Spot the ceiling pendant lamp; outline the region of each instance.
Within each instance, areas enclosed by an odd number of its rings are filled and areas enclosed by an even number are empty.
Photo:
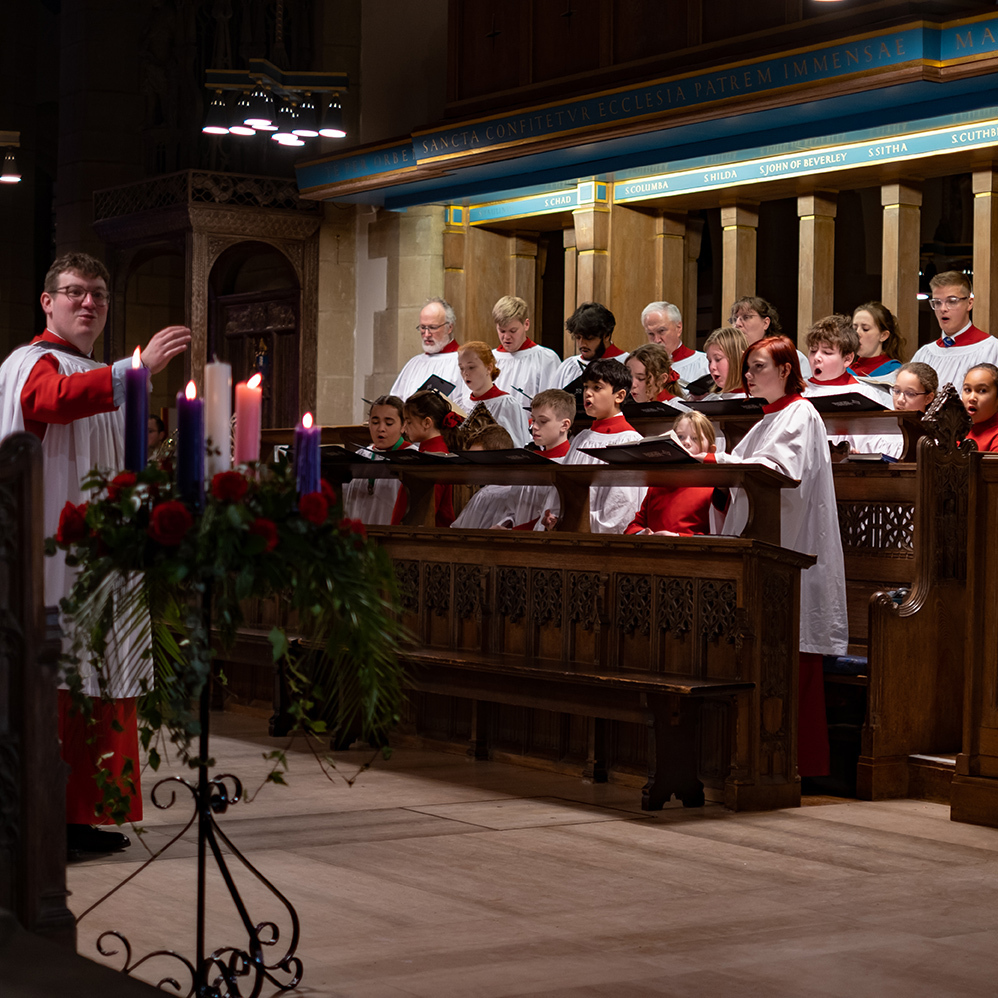
[[[274,123],[275,114],[273,101],[269,91],[258,83],[249,96],[249,113],[244,119],[244,123],[257,130],[268,131],[274,131],[276,127]]]
[[[204,133],[214,135],[223,135],[229,132],[229,117],[224,98],[221,91],[216,91],[209,105],[202,131]]]
[[[319,130],[319,135],[328,138],[342,138],[346,136],[343,124],[342,108],[338,96],[333,96],[324,115],[322,125]]]
[[[315,105],[310,96],[306,93],[298,108],[298,120],[292,131],[294,135],[300,138],[313,138],[319,136],[316,109]]]
[[[249,93],[242,93],[237,100],[231,119],[236,123],[229,126],[229,132],[234,135],[241,136],[251,136],[256,134],[255,129],[244,121],[251,112]]]

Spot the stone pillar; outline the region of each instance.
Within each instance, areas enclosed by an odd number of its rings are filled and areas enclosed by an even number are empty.
[[[837,196],[835,192],[822,191],[798,196],[799,241],[798,313],[797,317],[798,347],[803,349],[800,339],[816,320],[833,312],[835,219],[837,207]]]
[[[696,349],[697,341],[698,307],[699,302],[698,287],[698,262],[701,249],[704,220],[698,217],[688,217],[686,224],[683,296],[682,302],[683,326],[683,344]]]
[[[516,232],[511,235],[509,241],[509,294],[519,297],[528,303],[528,307],[532,309],[536,298],[538,244],[536,237],[532,238],[525,234]]]
[[[564,293],[564,314],[563,319],[567,319],[574,311],[578,302],[577,281],[577,257],[576,232],[574,228],[563,229],[563,240],[565,260]],[[568,357],[575,352],[574,339],[563,329],[563,356]]]
[[[758,205],[750,202],[736,202],[721,206],[722,240],[723,265],[722,270],[722,311],[740,297],[754,294],[756,281],[756,250],[758,219]]]
[[[975,301],[972,315],[977,326],[993,334],[998,333],[998,174],[993,167],[973,172],[974,211],[973,286]]]
[[[910,182],[884,184],[881,189],[881,201],[883,209],[882,301],[896,316],[905,337],[904,359],[908,359],[917,347],[919,262],[920,258],[920,209],[922,198],[920,187]]]
[[[656,218],[655,235],[657,284],[655,296],[661,300],[675,303],[682,311],[685,285],[685,266],[686,214],[662,214]]]
[[[610,210],[607,206],[598,204],[573,210],[577,251],[577,273],[576,304],[591,301],[607,304],[609,300],[609,257],[608,253]]]
[[[445,210],[445,222],[443,234],[444,297],[454,308],[459,322],[464,322],[467,315],[467,285],[465,251],[466,247],[466,227],[467,209],[461,206],[448,206]]]

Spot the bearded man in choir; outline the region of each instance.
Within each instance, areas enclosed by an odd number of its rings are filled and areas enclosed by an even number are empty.
[[[403,402],[420,389],[430,377],[436,376],[451,384],[454,389],[443,394],[453,394],[454,400],[463,388],[458,365],[458,344],[454,339],[456,317],[452,306],[442,298],[429,298],[421,310],[417,329],[421,338],[423,352],[410,359],[401,370],[388,394],[402,398]]]
[[[974,299],[969,277],[953,270],[935,275],[930,282],[931,296],[929,303],[933,310],[940,328],[941,336],[933,342],[927,343],[915,352],[912,361],[929,364],[937,373],[941,385],[949,383],[957,387],[962,386],[964,374],[978,363],[998,364],[998,339],[979,329],[972,323],[971,316]]]
[[[86,501],[79,482],[95,466],[114,474],[122,469],[124,454],[124,373],[132,358],[107,366],[92,358],[93,345],[104,329],[109,307],[108,271],[100,261],[83,253],[69,253],[55,260],[46,277],[40,303],[47,320],[44,333],[13,351],[0,368],[0,438],[27,429],[42,441],[44,483],[44,525],[46,536],[56,535],[65,502],[78,505]],[[59,728],[63,758],[71,768],[67,788],[67,836],[69,849],[87,852],[109,852],[129,845],[126,835],[94,829],[94,823],[110,824],[111,818],[94,816],[101,797],[95,778],[101,765],[117,776],[126,757],[135,763],[129,820],[140,820],[143,808],[139,791],[136,698],[141,691],[141,680],[122,653],[123,666],[111,677],[108,692],[114,700],[100,700],[96,678],[84,674],[83,692],[93,698],[93,725],[71,710],[69,691],[59,690]],[[173,325],[157,332],[140,353],[141,362],[152,374],[160,371],[191,342],[190,329]],[[70,592],[75,574],[61,553],[45,560],[45,603],[56,606]]]
[[[629,355],[611,342],[616,322],[612,312],[602,304],[595,302],[585,302],[579,306],[565,322],[566,329],[577,344],[578,354],[567,358],[556,371],[550,387],[563,388],[577,380],[591,361],[601,359],[617,359],[622,365]]]
[[[683,326],[681,312],[674,304],[660,301],[649,303],[643,310],[641,316],[642,324],[650,342],[662,344],[670,353],[672,369],[684,385],[709,373],[709,363],[706,355],[683,344],[682,339]]]

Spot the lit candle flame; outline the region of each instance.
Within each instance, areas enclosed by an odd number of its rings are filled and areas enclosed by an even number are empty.
[[[142,365],[140,347],[137,346],[133,352],[132,361],[132,369],[139,369]]]
[[[247,387],[251,389],[255,389],[259,387],[262,381],[262,375],[258,372],[248,379],[247,383]]]
[[[310,429],[313,424],[313,418],[310,412],[306,412],[302,418],[302,426],[306,429]]]
[[[194,400],[197,395],[196,385],[192,379],[187,385],[185,391],[186,398],[189,400]]]

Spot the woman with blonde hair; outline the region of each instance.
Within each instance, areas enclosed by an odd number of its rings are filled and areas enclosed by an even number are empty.
[[[713,331],[705,342],[704,351],[708,358],[709,372],[716,386],[707,398],[720,398],[743,394],[741,380],[741,362],[748,344],[745,334],[740,330],[732,326],[723,326]]]

